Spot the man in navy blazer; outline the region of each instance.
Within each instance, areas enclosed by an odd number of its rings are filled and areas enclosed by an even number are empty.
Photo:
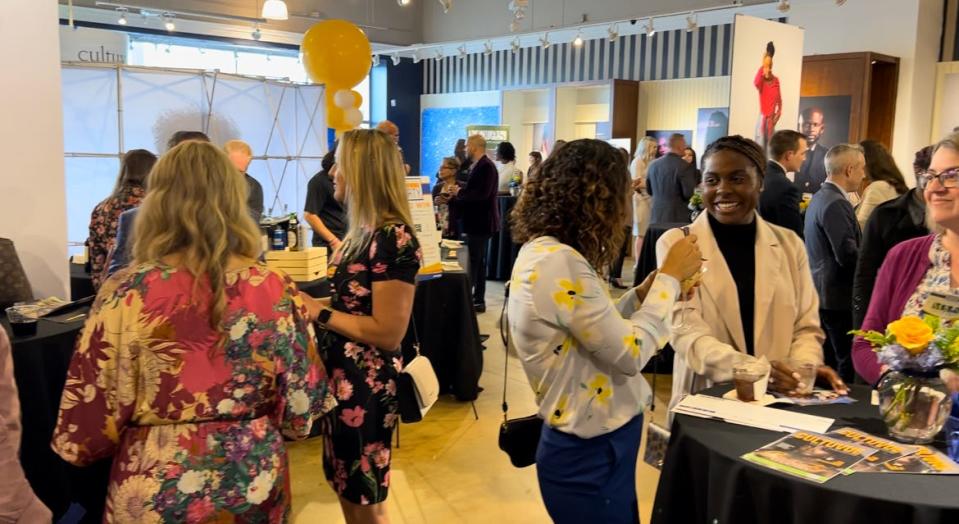
[[[473,303],[477,312],[485,312],[485,297],[487,266],[487,255],[491,238],[500,228],[500,223],[497,200],[498,186],[498,171],[495,165],[486,155],[486,139],[480,135],[472,135],[467,142],[467,154],[472,161],[468,179],[464,187],[454,187],[447,198],[450,206],[462,220],[462,228],[465,233],[469,256],[471,282],[473,286]]]
[[[769,159],[759,204],[760,214],[767,221],[793,231],[802,238],[804,225],[800,208],[801,192],[787,177],[788,172],[797,173],[805,160],[807,148],[805,138],[800,132],[789,130],[779,130],[769,140]]]
[[[841,144],[830,149],[825,158],[827,177],[819,192],[814,195],[806,212],[805,221],[805,241],[812,277],[820,299],[820,316],[827,339],[833,350],[833,355],[835,359],[835,368],[844,381],[851,381],[854,373],[851,358],[852,337],[848,333],[852,328],[852,291],[861,240],[861,233],[852,204],[848,201],[848,194],[858,190],[865,176],[865,161],[861,147],[855,145]]]
[[[688,206],[697,184],[695,166],[682,159],[686,146],[684,135],[676,133],[671,136],[669,142],[670,151],[662,157],[654,161],[649,165],[647,173],[647,191],[652,197],[651,224],[668,223],[691,223],[690,210]]]

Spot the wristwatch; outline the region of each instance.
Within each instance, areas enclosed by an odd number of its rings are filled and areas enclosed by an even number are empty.
[[[317,317],[317,322],[322,326],[326,326],[332,316],[333,310],[328,308],[323,308],[319,313]]]

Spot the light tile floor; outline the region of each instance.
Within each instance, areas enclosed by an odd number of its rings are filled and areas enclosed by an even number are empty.
[[[480,420],[475,420],[470,403],[459,402],[451,397],[442,397],[423,422],[400,426],[400,448],[394,447],[388,510],[392,523],[546,523],[551,522],[541,501],[534,467],[515,469],[497,446],[498,427],[502,419],[501,404],[503,387],[504,351],[498,333],[498,320],[503,301],[503,283],[489,282],[487,293],[488,312],[479,316],[480,332],[490,335],[484,355],[484,369],[480,383],[484,390],[475,404]],[[291,444],[289,448],[292,472],[293,520],[296,524],[334,524],[344,522],[335,496],[325,480],[322,468],[322,443],[319,439]],[[523,416],[535,412],[533,397],[520,364],[515,358],[510,358],[508,396],[511,416]],[[636,476],[642,522],[649,522],[659,472],[640,460]],[[663,406],[653,413],[654,420],[663,425],[671,386],[671,376],[659,375],[656,386],[657,404]]]

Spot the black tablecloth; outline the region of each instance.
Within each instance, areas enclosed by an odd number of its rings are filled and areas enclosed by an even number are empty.
[[[99,522],[106,496],[106,490],[111,460],[104,460],[89,468],[77,468],[60,459],[50,448],[50,442],[56,423],[61,395],[76,339],[83,325],[82,321],[65,324],[60,324],[45,320],[39,320],[37,336],[11,338],[15,380],[17,384],[21,408],[22,435],[21,448],[21,462],[27,478],[36,494],[53,512],[56,520],[66,512],[73,501],[83,505],[91,522]],[[3,328],[9,330],[9,324],[3,319]]]
[[[677,414],[672,427],[672,434],[657,492],[652,519],[653,524],[692,523],[781,524],[832,523],[855,524],[959,523],[959,476],[910,475],[904,474],[856,474],[837,477],[824,484],[816,484],[744,461],[739,456],[781,438],[785,434]],[[853,386],[852,395],[859,401],[852,404],[787,409],[836,419],[833,429],[850,425],[878,436],[887,436],[885,426],[878,416],[878,407],[870,405],[870,390],[863,386]],[[712,394],[722,394],[729,390],[730,386],[720,386],[707,391]]]
[[[513,244],[509,222],[509,215],[518,200],[516,196],[497,196],[501,227],[500,231],[492,236],[488,255],[487,276],[488,280],[505,281],[510,280],[513,265],[522,245]]]
[[[407,334],[407,342],[411,342],[414,336],[418,335],[421,353],[431,361],[440,383],[441,391],[454,394],[458,400],[471,401],[477,398],[479,391],[479,380],[483,367],[483,356],[476,316],[472,306],[471,288],[468,277],[468,254],[465,246],[457,251],[457,259],[464,270],[444,272],[440,278],[418,281],[412,315],[417,332]],[[442,254],[446,261],[447,250],[443,249]]]
[[[78,264],[70,263],[70,298],[72,302],[95,294],[90,273],[87,272],[84,264]]]

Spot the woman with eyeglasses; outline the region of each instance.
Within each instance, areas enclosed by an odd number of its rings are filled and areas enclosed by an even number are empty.
[[[865,318],[860,329],[883,331],[890,322],[907,315],[924,317],[923,306],[932,291],[955,293],[959,285],[959,266],[952,265],[952,259],[959,256],[959,133],[953,133],[936,145],[929,168],[917,176],[917,186],[923,190],[927,218],[932,234],[900,243],[890,251],[879,271]],[[877,384],[887,369],[879,361],[868,342],[857,336],[852,353],[855,371],[870,384]],[[959,390],[955,381],[947,380],[953,392]]]
[[[456,216],[450,212],[448,202],[436,199],[442,195],[449,195],[455,187],[461,188],[466,185],[456,180],[456,176],[461,164],[460,160],[454,156],[443,158],[437,177],[437,181],[432,190],[436,213],[437,226],[442,231],[442,238],[459,239],[459,229],[457,225]]]

